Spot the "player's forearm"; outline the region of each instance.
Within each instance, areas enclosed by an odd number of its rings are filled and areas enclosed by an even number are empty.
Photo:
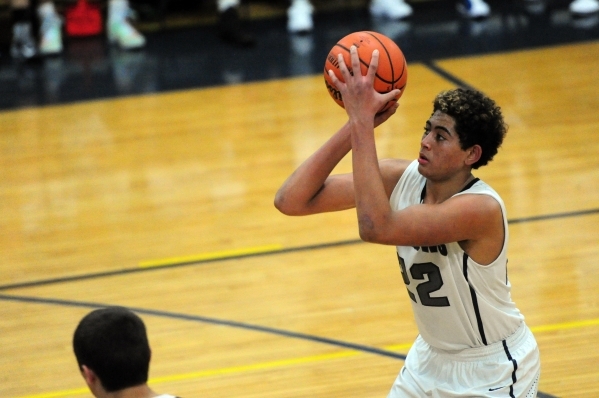
[[[315,202],[319,201],[319,196],[333,193],[325,191],[325,183],[335,167],[351,149],[350,132],[348,124],[346,124],[312,155],[300,165],[278,190],[275,197],[275,207],[284,214],[291,215],[301,215],[317,213],[325,211],[341,210],[341,208],[321,208],[313,206]],[[337,203],[337,201],[320,200],[322,203]],[[349,207],[344,204],[344,208]]]
[[[374,138],[374,126],[359,124],[353,124],[352,139],[352,145],[353,149],[352,156],[355,200],[360,236],[364,241],[377,242],[379,236],[386,226],[391,211],[385,189],[379,165]]]

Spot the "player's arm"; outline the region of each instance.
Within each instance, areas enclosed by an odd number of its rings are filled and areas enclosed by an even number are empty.
[[[504,234],[502,212],[499,203],[489,195],[475,194],[463,194],[451,198],[439,204],[424,204],[414,205],[399,211],[395,211],[388,207],[374,211],[365,211],[360,214],[365,219],[360,231],[363,239],[372,242],[384,244],[406,246],[434,246],[450,242],[498,242],[502,243]]]
[[[287,215],[304,215],[348,209],[354,206],[353,199],[353,184],[351,176],[347,174],[335,175],[330,175],[335,167],[351,149],[350,132],[347,123],[314,153],[299,166],[286,180],[276,193],[274,204],[277,209]]]
[[[278,210],[287,215],[304,215],[343,210],[355,207],[354,183],[352,174],[330,174],[339,161],[351,150],[349,126],[346,124],[325,144],[294,171],[281,186],[276,194],[274,204]],[[397,182],[410,162],[402,159],[384,159],[379,162],[386,197],[389,198]]]
[[[346,83],[341,83],[331,74],[332,79],[342,93],[346,110],[350,119],[349,124],[351,135],[354,192],[360,235],[363,240],[376,243],[405,246],[431,246],[451,242],[462,242],[478,254],[488,247],[498,255],[497,247],[503,243],[503,225],[501,209],[497,201],[488,195],[460,195],[449,199],[439,204],[423,204],[396,211],[391,208],[383,171],[377,159],[372,116],[388,99],[386,95],[379,94],[372,88],[378,62],[378,53],[373,53],[372,60],[366,75],[350,74],[341,57],[339,59],[340,69]],[[359,70],[359,60],[356,49],[352,46],[351,51],[352,67],[354,71]]]
[[[275,207],[285,214],[290,215],[304,215],[343,210],[355,207],[354,179],[352,174],[330,175],[334,168],[352,148],[352,125],[350,120],[311,156],[298,167],[295,171],[284,183],[278,191],[275,197]],[[399,160],[393,161],[383,161],[381,180],[388,199],[395,184],[405,169],[408,162]],[[384,122],[395,113],[399,105],[397,103],[385,111],[380,113],[374,112],[369,115],[369,122],[373,129]],[[399,90],[395,90],[390,94],[383,96],[385,100],[376,109],[381,109],[391,98],[398,96]]]

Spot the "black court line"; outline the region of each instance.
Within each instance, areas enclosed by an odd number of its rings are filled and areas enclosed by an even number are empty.
[[[301,251],[305,251],[323,249],[333,247],[364,243],[357,238],[356,240],[350,240],[311,245],[289,248],[285,248],[266,252],[256,253],[241,254],[201,260],[180,262],[180,263],[160,265],[158,266],[128,268],[117,270],[93,273],[41,280],[4,285],[0,285],[0,291],[10,289],[41,286],[46,285],[67,282],[71,282],[106,277],[115,276],[133,273],[144,272],[176,267],[195,265],[254,257],[281,254]]]
[[[186,266],[195,265],[254,257],[323,249],[334,247],[366,243],[359,239],[342,241],[288,248],[259,253],[243,254],[203,260],[191,261],[176,263],[144,268],[140,267],[120,269],[116,270],[54,278],[0,285],[0,291],[6,290],[41,286],[54,284],[71,282],[137,273]],[[527,217],[508,220],[508,224],[516,224],[564,218],[576,217],[595,214],[599,214],[599,209],[590,209],[586,210],[558,213]]]
[[[464,88],[472,89],[477,90],[475,88],[459,78],[455,76],[439,66],[432,60],[426,60],[421,62],[422,64],[440,76],[456,85],[456,86]]]
[[[395,352],[368,346],[322,337],[280,329],[240,322],[208,317],[156,310],[133,307],[126,307],[136,313],[172,319],[191,321],[207,324],[225,326],[259,332],[331,345],[339,347],[392,358],[401,360],[405,360],[405,355],[400,354]],[[0,300],[40,304],[57,305],[71,307],[80,307],[94,309],[110,306],[107,304],[47,298],[40,298],[28,296],[17,296],[0,294]]]
[[[265,333],[335,346],[371,354],[379,355],[405,361],[406,356],[395,352],[353,343],[279,329],[239,322],[207,317],[163,311],[132,307],[126,307],[139,314],[181,320],[191,321],[208,324],[225,326]],[[9,301],[75,307],[94,309],[107,307],[109,305],[98,303],[53,299],[32,297],[28,296],[19,296],[0,294],[0,300]],[[538,398],[559,398],[539,391],[537,395]]]

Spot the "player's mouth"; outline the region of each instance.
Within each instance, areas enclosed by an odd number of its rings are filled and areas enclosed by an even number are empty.
[[[419,153],[419,157],[418,160],[419,164],[428,164],[429,162],[428,158],[421,153]]]

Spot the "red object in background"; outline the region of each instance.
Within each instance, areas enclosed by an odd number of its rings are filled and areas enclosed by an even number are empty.
[[[66,18],[66,31],[69,36],[88,36],[100,34],[102,31],[103,26],[100,8],[96,5],[89,4],[86,0],[78,0],[75,5],[66,10],[65,16]]]

